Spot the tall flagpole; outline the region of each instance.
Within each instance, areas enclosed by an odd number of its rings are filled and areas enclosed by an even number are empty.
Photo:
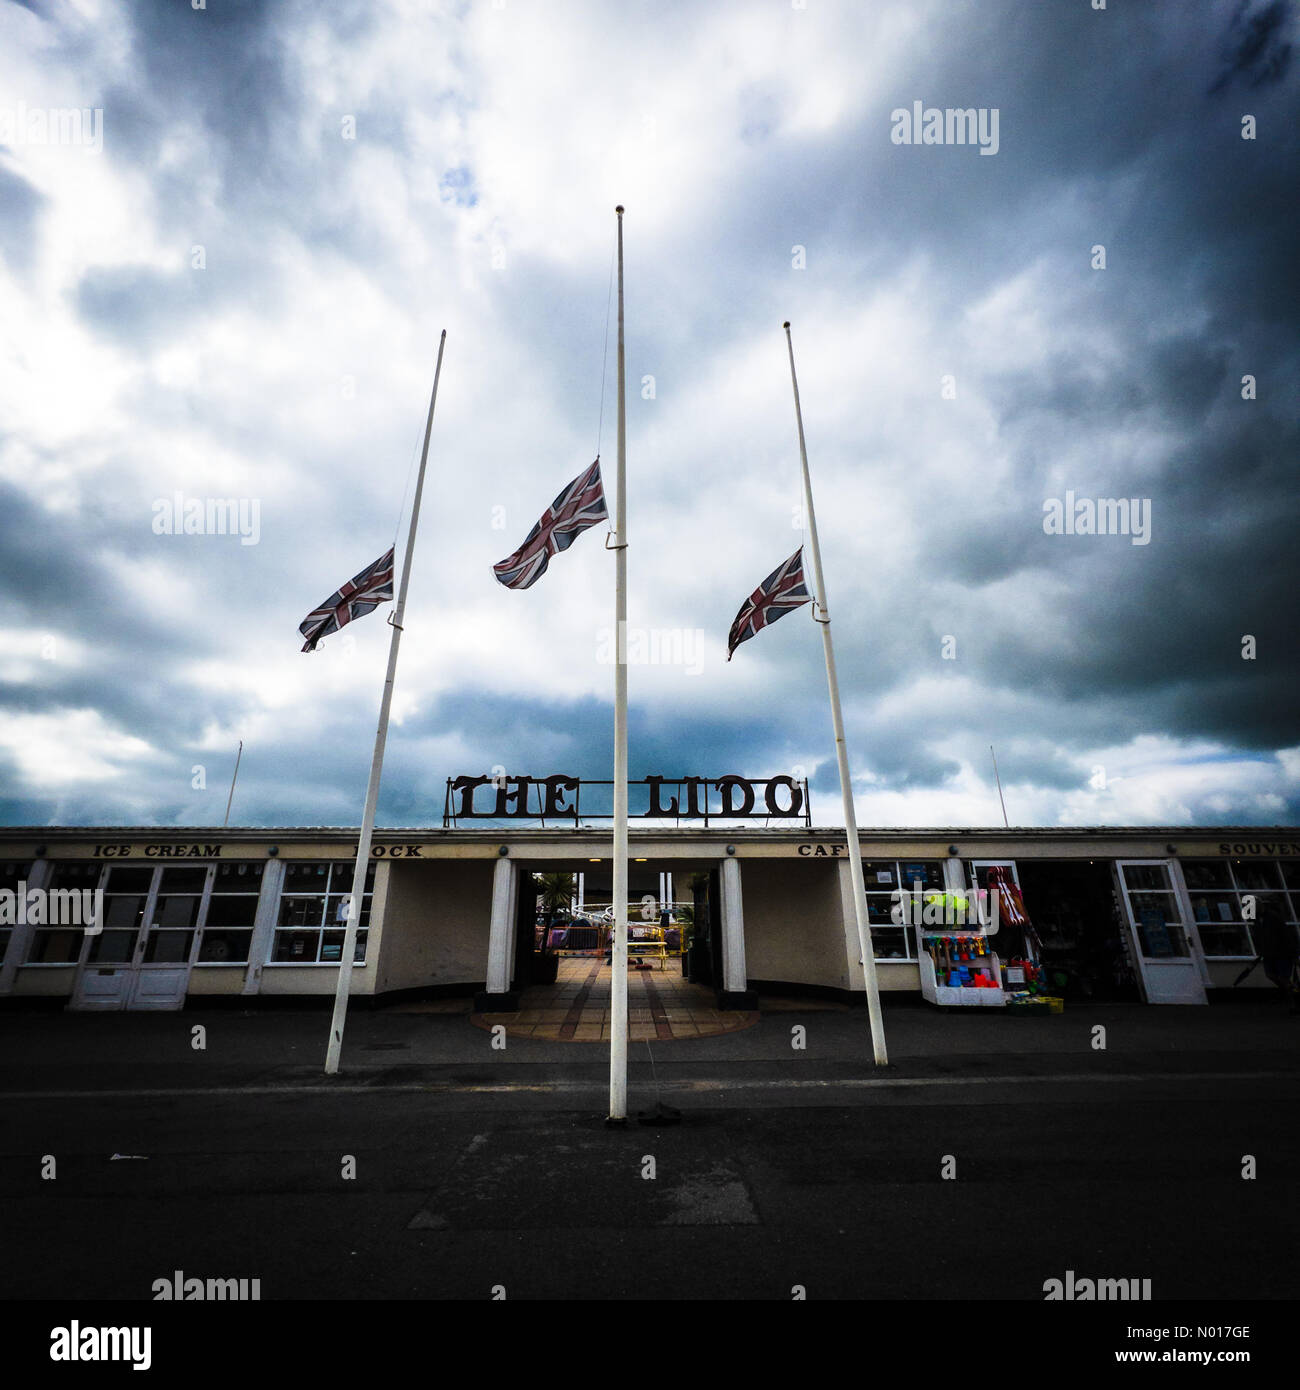
[[[392,696],[428,452],[446,336],[444,329],[440,339],[435,373],[397,598],[389,623],[392,629],[388,662],[350,897],[324,1073],[332,1075],[338,1071],[349,996],[356,940],[363,901]]]
[[[883,1066],[888,1062],[884,1034],[875,961],[866,909],[865,886],[831,632],[825,584],[812,493],[789,321],[784,326],[789,354],[801,459],[805,506],[816,588],[817,620],[821,626],[846,830],[855,916],[864,972],[875,1064]]]
[[[617,484],[614,543],[616,558],[616,638],[615,685],[613,894],[614,930],[611,963],[610,1072],[608,1124],[618,1125],[626,1123],[628,1030],[627,969],[628,794],[627,779],[627,579],[625,351],[624,347],[623,206],[616,207],[618,280],[617,399]]]

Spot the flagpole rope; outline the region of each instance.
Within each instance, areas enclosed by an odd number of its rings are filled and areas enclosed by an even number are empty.
[[[603,437],[603,417],[608,371],[608,344],[614,276],[615,252],[612,250],[607,295],[607,309],[602,357],[601,387],[596,458],[600,459]]]
[[[411,486],[412,475],[419,457],[422,434],[418,431],[414,440],[403,492],[395,522],[393,537],[393,547],[395,552],[401,528],[401,523]]]

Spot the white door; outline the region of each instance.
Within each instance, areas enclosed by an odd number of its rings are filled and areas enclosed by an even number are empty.
[[[1154,1004],[1207,1004],[1204,984],[1205,971],[1199,945],[1183,895],[1172,874],[1168,860],[1131,860],[1115,862],[1117,884],[1146,1002]]]
[[[178,1010],[184,1003],[199,925],[215,869],[208,866],[165,866],[115,865],[106,869],[101,885],[105,891],[103,931],[86,938],[70,1008],[77,1010],[114,1010],[129,1009]]]

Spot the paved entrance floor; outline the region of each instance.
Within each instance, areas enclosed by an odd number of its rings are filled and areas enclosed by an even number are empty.
[[[608,1042],[610,1035],[610,1000],[612,968],[600,957],[564,957],[559,960],[556,984],[529,987],[522,995],[518,1012],[473,1014],[472,1022],[485,1029],[504,1024],[509,1035],[545,1041]],[[666,962],[628,970],[629,1037],[631,1041],[666,1041],[713,1036],[752,1027],[760,1021],[758,1012],[717,1010],[713,991],[683,978],[678,957],[669,957]]]

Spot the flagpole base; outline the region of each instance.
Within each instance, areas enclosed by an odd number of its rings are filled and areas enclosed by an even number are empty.
[[[625,1129],[628,1125],[628,1121],[626,1117],[619,1118],[607,1116],[604,1121],[604,1127],[608,1129]]]

